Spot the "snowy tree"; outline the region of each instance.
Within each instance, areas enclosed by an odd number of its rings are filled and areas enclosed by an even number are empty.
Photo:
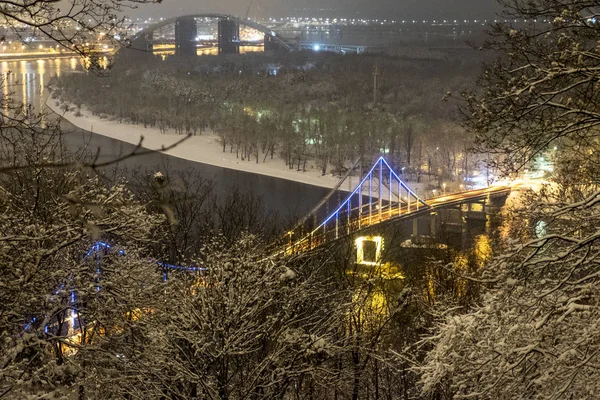
[[[209,236],[213,225],[213,216],[212,205],[214,182],[200,178],[192,170],[174,171],[165,164],[160,167],[163,172],[159,171],[152,173],[137,173],[132,181],[137,197],[148,204],[150,212],[164,214],[166,218],[164,220],[162,230],[166,239],[156,244],[153,253],[162,255],[160,260],[174,264],[186,264],[199,255],[204,237]]]
[[[597,397],[599,339],[597,324],[599,316],[598,280],[599,220],[598,166],[596,162],[598,118],[597,109],[598,50],[596,43],[600,35],[596,19],[600,8],[595,1],[523,0],[508,1],[507,17],[536,21],[521,30],[498,24],[486,46],[501,52],[500,58],[483,72],[481,94],[467,94],[467,124],[477,135],[479,150],[496,155],[495,163],[507,173],[525,167],[540,153],[553,155],[555,173],[551,183],[535,193],[521,194],[521,207],[512,211],[514,232],[510,232],[507,249],[486,266],[481,276],[471,278],[489,289],[474,309],[463,314],[448,310],[432,336],[425,340],[433,346],[424,365],[420,369],[424,391],[430,395],[445,398],[507,399],[512,398],[557,399],[581,399]]]
[[[335,340],[335,330],[343,324],[344,306],[330,282],[318,279],[311,273],[297,271],[288,266],[266,259],[257,248],[256,238],[245,236],[232,245],[224,246],[225,240],[217,238],[210,241],[203,249],[204,258],[197,263],[196,270],[180,274],[170,274],[164,289],[164,300],[154,312],[143,318],[143,328],[150,339],[145,345],[136,362],[124,365],[122,372],[122,384],[114,386],[116,393],[105,394],[106,398],[129,395],[141,398],[183,398],[238,399],[248,398],[263,399],[284,398],[293,394],[313,392],[316,397],[335,386],[337,379],[328,365],[340,351],[340,343]]]
[[[594,1],[535,0],[531,1],[511,0],[503,1],[507,8],[505,17],[509,19],[523,19],[529,21],[525,27],[517,29],[508,24],[497,24],[491,31],[491,37],[483,47],[499,53],[497,60],[486,66],[480,80],[481,92],[463,94],[467,105],[463,110],[467,118],[467,126],[475,132],[479,151],[499,156],[498,164],[505,169],[512,170],[525,166],[539,153],[547,150],[552,146],[558,146],[559,151],[570,151],[582,158],[598,147],[596,135],[600,121],[598,110],[598,87],[596,83],[599,77],[597,41],[600,37],[600,27],[596,19],[600,10],[600,5]]]
[[[161,280],[158,265],[148,262],[148,249],[156,238],[156,227],[162,223],[162,217],[149,215],[145,204],[138,203],[123,184],[111,184],[94,175],[74,167],[48,168],[38,166],[46,163],[76,165],[79,159],[68,157],[64,152],[60,140],[51,134],[13,130],[11,135],[2,130],[2,153],[8,173],[0,174],[0,338],[0,398],[13,398],[55,396],[59,398],[77,391],[85,398],[86,354],[106,349],[107,344],[125,334],[133,312],[148,306],[148,294]],[[97,243],[95,252],[89,250],[99,240],[124,250],[100,256]]]
[[[598,225],[600,196],[596,192],[582,201],[571,203],[547,189],[540,195],[532,196],[535,201],[514,216],[529,222],[521,234],[530,238],[524,241],[515,240],[504,256],[497,257],[486,269],[482,280],[493,284],[480,305],[471,313],[444,318],[436,335],[431,339],[435,344],[423,369],[423,382],[426,391],[447,393],[449,397],[493,399],[522,397],[539,399],[594,398],[600,389],[597,384],[599,375],[597,366],[600,348],[597,323],[600,317],[600,305],[597,257],[599,253]]]

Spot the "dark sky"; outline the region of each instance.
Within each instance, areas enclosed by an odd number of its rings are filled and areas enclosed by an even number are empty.
[[[498,10],[496,0],[164,0],[161,5],[144,6],[129,14],[137,14],[147,17],[173,16],[201,12],[224,12],[241,16],[245,16],[250,5],[250,17],[293,16],[306,16],[312,13],[306,9],[312,10],[316,16],[331,17],[335,16],[344,17],[367,17],[429,20],[446,18],[451,19],[483,19],[493,17]]]

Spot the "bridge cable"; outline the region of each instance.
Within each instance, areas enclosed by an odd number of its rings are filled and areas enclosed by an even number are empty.
[[[310,211],[302,218],[300,220],[290,231],[294,231],[301,226],[314,214],[316,214],[319,209],[330,200],[331,197],[335,194],[350,175],[356,168],[360,164],[361,159],[359,158],[339,182],[329,193],[329,194]],[[362,179],[362,177],[359,178]]]

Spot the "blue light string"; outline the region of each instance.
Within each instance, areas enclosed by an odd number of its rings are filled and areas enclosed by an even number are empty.
[[[179,270],[190,272],[201,272],[208,270],[204,267],[189,267],[177,265],[156,261],[157,264],[164,269]],[[89,258],[94,252],[98,252],[104,249],[110,250],[113,246],[105,242],[99,241],[92,245],[90,249],[83,258]],[[30,322],[26,324],[24,329],[26,330],[30,329],[31,325],[37,321],[37,317],[33,317]],[[70,295],[72,304],[74,304],[76,299],[75,289],[72,289]],[[63,283],[59,289],[55,293],[56,296],[64,288],[65,284]],[[123,256],[127,253],[122,249],[118,251],[119,255]],[[163,280],[167,281],[167,273],[166,270],[163,274]],[[48,334],[48,324],[44,328],[44,332]],[[97,274],[101,273],[99,266],[97,269]],[[101,287],[97,284],[97,292]],[[73,325],[75,325],[75,321],[73,318]]]
[[[183,270],[191,272],[205,271],[208,269],[204,267],[189,267],[174,265],[157,261],[157,264],[162,267],[164,267],[170,269]]]
[[[206,270],[206,268],[200,267],[189,267],[177,265],[166,263],[160,261],[156,261],[157,265],[165,268],[172,269],[191,271],[191,272],[204,271]],[[86,258],[90,256],[94,251],[99,251],[103,248],[110,250],[112,246],[104,242],[96,242],[88,252],[85,257]],[[126,254],[124,250],[119,250],[119,255],[123,256]]]

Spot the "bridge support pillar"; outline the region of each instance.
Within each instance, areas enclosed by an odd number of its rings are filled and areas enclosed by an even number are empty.
[[[219,54],[239,54],[240,36],[239,29],[239,25],[236,21],[228,19],[220,19],[218,23],[218,44]]]
[[[176,19],[175,30],[176,55],[179,56],[191,57],[197,55],[197,47],[196,49],[197,41],[197,26],[194,18],[184,17]]]
[[[436,233],[437,216],[433,215],[427,215],[425,216],[417,217],[412,219],[412,232],[411,239],[414,244],[418,244],[420,245],[430,243],[433,239]]]

